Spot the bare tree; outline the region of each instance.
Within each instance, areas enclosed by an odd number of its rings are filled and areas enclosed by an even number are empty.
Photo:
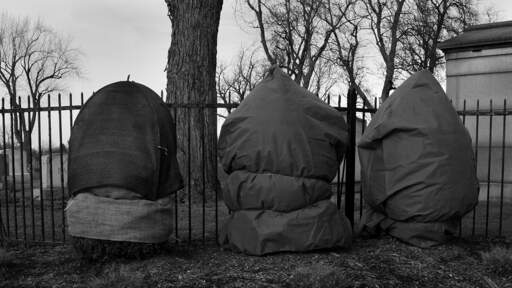
[[[215,79],[216,85],[217,101],[218,103],[229,104],[231,99],[231,93],[227,78],[229,71],[228,73],[229,66],[222,63],[218,63],[216,70],[216,77]],[[225,109],[229,115],[231,112],[232,108],[229,107]],[[227,117],[224,114],[219,113],[216,115],[223,118]]]
[[[235,63],[230,66],[224,65],[219,65],[217,68],[216,78],[217,90],[217,97],[220,102],[225,104],[236,103],[240,103],[254,88],[259,81],[263,79],[266,64],[256,56],[256,50],[251,52],[246,47],[240,51]],[[228,107],[226,109],[229,114],[232,109]],[[219,116],[224,117],[224,115],[220,115]]]
[[[218,26],[223,2],[222,0],[189,0],[185,1],[173,0],[165,0],[172,26],[171,44],[168,51],[167,72],[167,101],[178,105],[195,105],[200,106],[195,108],[178,108],[174,116],[176,121],[178,152],[177,156],[185,183],[190,183],[189,189],[196,195],[202,191],[203,187],[210,191],[216,188],[217,182],[215,177],[216,165],[217,119],[215,109],[201,109],[206,104],[216,104],[216,88],[215,81]],[[202,176],[205,171],[204,182]]]
[[[381,93],[381,98],[383,102],[388,97],[390,92],[394,87],[396,67],[396,62],[397,50],[399,47],[401,35],[399,27],[402,19],[404,6],[406,0],[364,0],[365,13],[371,33],[384,63],[385,69],[384,81]]]
[[[366,92],[361,88],[364,77],[364,59],[361,55],[362,41],[361,30],[363,19],[361,15],[361,6],[359,2],[354,0],[328,0],[328,12],[326,15],[326,22],[333,30],[333,35],[330,47],[329,60],[343,69],[347,84],[347,89],[354,88],[366,107],[373,107],[372,103],[370,102]]]
[[[333,31],[325,22],[322,17],[327,9],[325,0],[271,0],[267,1],[257,0],[246,0],[247,5],[254,15],[259,31],[262,48],[270,64],[278,64],[286,69],[287,73],[300,85],[309,90],[316,67],[327,47]]]
[[[34,108],[40,107],[42,96],[50,93],[59,90],[59,81],[65,78],[80,75],[79,60],[81,53],[71,46],[71,41],[63,37],[39,21],[32,21],[28,18],[15,18],[3,13],[0,17],[0,81],[7,92],[11,108],[21,108],[21,96],[29,95]],[[31,135],[35,124],[36,112],[28,113],[19,112],[13,119],[14,133],[19,144],[23,143],[23,149],[28,153],[31,148]]]
[[[264,60],[256,58],[256,50],[251,52],[246,48],[242,48],[235,62],[228,66],[229,65],[222,64],[218,66],[216,75],[217,93],[218,102],[226,104],[240,104],[250,92],[254,89],[258,82],[262,80],[264,76],[264,72],[267,65]],[[231,113],[233,108],[228,107],[225,109],[227,113],[218,113],[219,117],[224,118]]]
[[[444,63],[444,56],[438,48],[439,43],[462,32],[468,25],[476,23],[478,15],[474,1],[470,0],[413,0],[410,9],[410,13],[405,14],[399,29],[404,36],[399,39],[401,43],[401,51],[397,55],[397,69],[410,74],[421,70],[426,69],[433,73],[438,71],[435,69],[442,67]]]
[[[340,82],[339,79],[340,77],[341,79],[340,70],[333,62],[323,56],[322,58],[320,58],[312,76],[309,90],[320,98],[324,101],[328,102],[332,99],[327,98],[333,97],[332,92],[336,86]]]

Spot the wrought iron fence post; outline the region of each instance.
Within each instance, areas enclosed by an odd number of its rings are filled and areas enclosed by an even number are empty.
[[[345,201],[345,213],[353,227],[354,224],[354,212],[355,168],[355,156],[356,134],[356,116],[357,94],[355,89],[352,86],[349,90],[347,97],[347,120],[349,135],[349,144],[347,148],[346,160],[347,166],[346,164]]]

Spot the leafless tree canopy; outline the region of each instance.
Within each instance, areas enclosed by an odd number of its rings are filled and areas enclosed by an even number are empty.
[[[394,86],[397,50],[400,39],[404,36],[399,29],[404,14],[404,5],[407,0],[364,0],[364,16],[368,24],[369,29],[374,39],[374,42],[383,60],[385,69],[384,81],[381,93],[381,99],[385,100]]]
[[[389,95],[391,90],[395,88],[398,75],[409,74],[425,69],[434,73],[444,65],[444,58],[438,47],[439,43],[462,32],[468,25],[476,24],[479,17],[474,0],[365,0],[365,16],[377,47],[382,57],[385,69],[383,86],[380,99],[385,100]]]
[[[230,66],[226,64],[219,64],[217,68],[216,77],[216,87],[218,99],[221,103],[227,104],[232,103],[240,103],[250,92],[263,77],[266,64],[257,58],[255,51],[250,51],[247,49],[242,49],[239,54],[236,62],[231,64]],[[227,108],[227,112],[231,113],[231,108]]]
[[[440,76],[444,64],[443,55],[437,47],[439,43],[461,32],[469,25],[475,24],[484,19],[496,20],[496,13],[491,7],[478,12],[476,0],[288,0],[239,0],[240,5],[248,9],[240,13],[249,18],[249,26],[258,32],[264,57],[268,63],[281,65],[295,81],[304,87],[321,96],[332,87],[342,84],[348,87],[354,87],[367,106],[371,106],[365,75],[370,66],[382,66],[382,86],[379,95],[384,101],[403,77],[420,70],[427,69]],[[372,64],[367,56],[374,51],[378,56],[378,65]]]
[[[17,18],[4,14],[0,14],[0,82],[9,97],[9,103],[12,108],[21,108],[21,99],[28,95],[34,107],[39,107],[43,95],[59,90],[59,81],[67,77],[80,75],[79,61],[81,54],[78,50],[73,48],[69,39],[63,37],[39,21],[33,21],[28,18]],[[17,141],[28,145],[35,123],[36,113],[29,114],[27,120],[23,113],[19,113],[14,119],[14,131]]]
[[[273,0],[269,1],[255,0],[246,0],[247,5],[254,15],[260,34],[261,44],[267,59],[272,64],[278,64],[285,68],[289,75],[299,84],[308,90],[317,65],[326,49],[333,30],[326,24],[323,18],[326,8],[326,0]]]
[[[397,61],[397,69],[408,74],[425,69],[435,73],[444,65],[444,57],[438,47],[439,43],[462,32],[468,25],[476,23],[478,15],[472,0],[415,0],[408,4],[411,12],[404,15],[403,25],[400,26],[401,34],[405,36],[400,39],[401,43],[401,53],[398,54]]]
[[[365,46],[362,42],[363,18],[361,15],[362,6],[360,1],[352,0],[342,0],[344,1],[329,0],[327,12],[325,16],[326,22],[333,30],[333,34],[327,58],[337,66],[340,67],[345,77],[348,88],[354,88],[361,97],[366,107],[372,107],[372,105],[363,89],[364,74],[365,70],[364,59],[361,52],[361,48]]]

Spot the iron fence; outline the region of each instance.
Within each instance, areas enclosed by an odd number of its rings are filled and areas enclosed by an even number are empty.
[[[512,188],[512,133],[506,129],[512,125],[512,111],[508,108],[506,98],[499,105],[495,105],[491,99],[482,107],[482,101],[476,100],[471,102],[462,100],[462,110],[458,111],[462,121],[472,136],[478,177],[480,182],[479,205],[470,213],[463,218],[460,235],[471,235],[482,234],[486,237],[491,236],[512,236]],[[467,108],[472,105],[472,109]]]
[[[67,150],[66,145],[74,119],[84,102],[84,95],[80,94],[80,105],[73,105],[73,96],[66,97],[67,104],[63,105],[63,98],[60,94],[55,97],[46,96],[42,98],[38,106],[34,106],[31,98],[26,99],[18,98],[16,102],[8,102],[2,97],[0,113],[2,122],[0,133],[1,138],[0,159],[0,224],[3,238],[9,241],[20,241],[26,243],[60,243],[66,241],[66,230],[64,212],[67,199]],[[31,130],[30,137],[24,135],[23,131]]]
[[[30,98],[23,102],[19,98],[16,105],[7,105],[2,98],[0,113],[2,123],[0,129],[1,140],[0,157],[0,233],[4,240],[28,243],[62,243],[67,241],[65,213],[67,199],[67,143],[72,125],[84,102],[84,97],[82,93],[78,101],[72,96],[45,97],[44,104],[35,108]],[[512,134],[508,130],[512,124],[512,109],[508,109],[506,100],[497,108],[491,103],[483,108],[479,100],[470,108],[465,100],[458,114],[472,136],[480,184],[480,203],[474,210],[463,218],[459,235],[512,236],[512,169]],[[204,162],[209,141],[201,141],[198,151],[191,151],[190,124],[194,111],[204,115],[210,110],[222,115],[236,108],[238,103],[229,102],[202,105],[194,104],[167,104],[173,114],[183,111],[185,116],[177,120],[186,122],[181,126],[186,128],[184,140],[185,155],[197,154],[202,155],[201,174],[203,186],[193,188],[189,179],[184,188],[174,196],[174,238],[178,241],[212,241],[217,238],[224,218],[228,217],[229,212],[223,202],[221,186],[206,187],[204,179],[206,175]],[[363,193],[360,183],[360,168],[355,144],[376,111],[377,102],[370,108],[354,94],[347,97],[347,105],[342,101],[344,97],[327,97],[326,102],[345,116],[350,132],[350,144],[345,157],[332,184],[333,200],[356,225],[363,213]],[[20,125],[20,117],[29,124],[27,119],[34,119],[31,137],[16,137],[16,125]],[[190,177],[193,169],[189,156],[181,164],[183,173]],[[215,164],[215,179],[222,179],[222,170]],[[199,133],[204,136],[207,127],[203,125]],[[222,119],[218,118],[217,124],[221,125]],[[80,103],[73,105],[73,100]]]

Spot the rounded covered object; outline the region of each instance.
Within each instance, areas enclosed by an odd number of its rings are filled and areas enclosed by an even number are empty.
[[[252,91],[235,111],[228,116],[222,127],[218,146],[222,165],[228,176],[223,186],[223,194],[225,203],[232,212],[224,225],[220,240],[245,253],[257,255],[283,251],[301,251],[338,246],[348,246],[351,242],[351,227],[346,218],[329,199],[332,195],[330,183],[336,174],[348,141],[346,124],[341,114],[323,102],[314,95],[296,84],[290,77],[277,68],[272,68],[265,79]]]
[[[447,236],[457,232],[460,218],[473,209],[478,201],[478,180],[476,176],[476,166],[470,136],[440,85],[429,71],[420,71],[409,78],[382,104],[362,136],[358,145],[362,174],[364,199],[367,205],[361,228],[371,234],[384,231],[406,242],[419,246],[426,247],[446,241]]]
[[[72,236],[119,241],[147,242],[149,243],[165,241],[172,231],[172,207],[169,196],[184,186],[176,158],[176,134],[173,119],[168,109],[155,92],[143,85],[133,82],[124,81],[107,85],[95,93],[87,102],[78,115],[71,132],[69,153],[68,174],[69,193],[72,198],[66,207],[69,231]]]

